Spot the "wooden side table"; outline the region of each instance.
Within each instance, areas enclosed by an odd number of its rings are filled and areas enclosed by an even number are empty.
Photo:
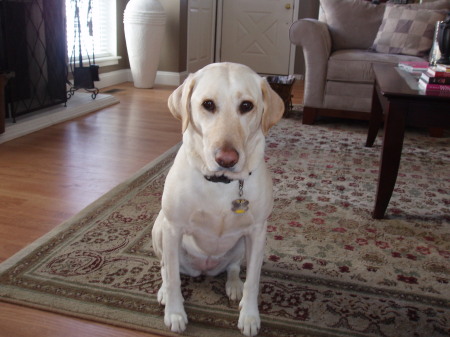
[[[426,95],[420,92],[409,84],[408,74],[391,65],[374,64],[373,69],[375,76],[375,84],[373,94],[372,109],[367,137],[366,146],[372,147],[383,119],[383,112],[385,116],[385,120],[383,141],[380,164],[378,183],[375,204],[372,216],[376,219],[383,218],[393,192],[398,173],[403,143],[406,121],[411,125],[429,128],[437,127],[450,128],[450,96]]]

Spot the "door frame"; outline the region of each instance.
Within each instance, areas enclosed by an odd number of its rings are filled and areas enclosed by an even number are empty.
[[[221,48],[222,30],[223,8],[223,1],[227,0],[218,0],[216,8],[216,30],[215,45],[214,62],[220,62]],[[290,43],[289,68],[288,72],[290,75],[294,74],[295,59],[296,53],[296,48]],[[293,17],[294,22],[299,16],[299,4],[300,0],[294,0]]]

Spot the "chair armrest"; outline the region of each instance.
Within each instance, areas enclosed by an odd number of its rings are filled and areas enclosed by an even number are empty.
[[[325,23],[314,19],[307,18],[298,20],[291,25],[289,34],[291,43],[302,47],[305,60],[305,82],[304,105],[310,107],[315,107],[319,108],[323,106],[324,93],[325,89],[327,68],[328,61],[331,51],[332,42],[328,27]]]

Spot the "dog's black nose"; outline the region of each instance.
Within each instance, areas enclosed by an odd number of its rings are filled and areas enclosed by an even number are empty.
[[[222,148],[221,148],[216,152],[215,156],[215,160],[221,167],[226,168],[232,168],[238,162],[239,158],[239,154],[235,149],[231,147],[226,146]]]

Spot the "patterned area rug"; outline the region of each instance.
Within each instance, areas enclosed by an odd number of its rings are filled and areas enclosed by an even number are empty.
[[[275,208],[270,220],[260,290],[261,336],[450,336],[450,174],[450,155],[449,138],[433,139],[417,132],[407,131],[398,181],[385,220],[373,220],[370,215],[374,201],[381,143],[379,138],[373,148],[365,148],[366,125],[340,124],[304,126],[297,117],[281,120],[267,139],[267,162],[273,174],[275,194]],[[163,324],[163,308],[157,304],[156,294],[161,282],[158,262],[151,248],[151,227],[159,208],[164,179],[175,153],[175,148],[130,179],[117,187],[81,213],[0,266],[0,295],[2,300],[145,331],[170,334]],[[225,293],[225,276],[215,277],[182,277],[182,289],[190,322],[184,336],[240,336],[237,327],[238,309],[236,303],[229,303]]]

